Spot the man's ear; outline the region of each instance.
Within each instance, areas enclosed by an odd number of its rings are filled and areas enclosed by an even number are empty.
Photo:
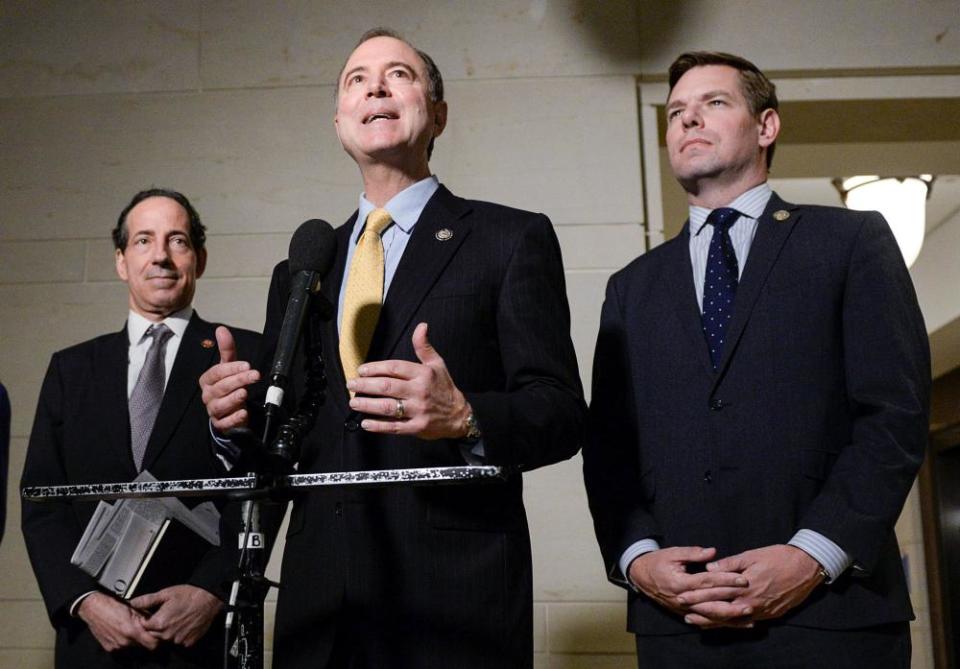
[[[762,111],[759,117],[759,146],[763,148],[769,147],[776,140],[780,130],[780,120],[778,112],[769,108]]]
[[[200,278],[204,273],[207,260],[207,253],[206,248],[202,248],[196,253],[197,257],[196,278]]]
[[[441,101],[434,104],[434,120],[435,128],[433,136],[435,138],[441,135],[446,125],[447,121],[448,107],[446,101]]]
[[[128,281],[128,275],[125,258],[122,250],[116,248],[115,253],[115,263],[116,271],[120,279],[125,282]]]
[[[336,114],[333,120],[337,137],[342,149],[344,147],[343,142],[340,136],[339,129],[338,118]]]

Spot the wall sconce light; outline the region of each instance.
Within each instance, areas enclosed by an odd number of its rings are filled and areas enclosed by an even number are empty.
[[[857,210],[877,210],[884,216],[892,230],[907,266],[912,266],[920,252],[924,240],[926,203],[934,180],[933,175],[918,175],[920,176],[900,177],[859,176],[832,179],[832,183],[837,188],[846,207]]]

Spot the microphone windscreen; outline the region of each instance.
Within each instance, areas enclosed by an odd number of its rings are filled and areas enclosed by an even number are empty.
[[[291,238],[288,255],[289,267],[291,274],[301,271],[315,271],[322,275],[328,271],[334,260],[336,249],[336,239],[334,230],[330,224],[320,219],[310,219],[301,224]]]

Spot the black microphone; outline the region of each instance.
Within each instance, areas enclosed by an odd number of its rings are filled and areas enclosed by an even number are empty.
[[[291,275],[291,290],[280,332],[273,362],[270,372],[265,404],[266,422],[264,433],[265,442],[269,441],[273,418],[281,405],[289,378],[291,364],[303,326],[303,322],[312,298],[319,290],[321,277],[327,273],[333,262],[336,250],[335,232],[329,223],[318,219],[311,219],[300,225],[291,238],[288,255],[288,262]],[[332,317],[334,310],[326,299],[318,295],[314,299],[320,317],[326,320]]]

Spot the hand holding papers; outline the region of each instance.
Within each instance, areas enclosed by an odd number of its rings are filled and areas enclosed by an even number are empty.
[[[176,575],[176,564],[191,565],[197,561],[188,558],[195,556],[200,557],[211,545],[220,546],[219,513],[212,502],[204,502],[191,510],[174,497],[149,499],[122,499],[114,504],[99,503],[71,558],[71,563],[97,579],[106,590],[125,599],[132,597],[135,592],[185,582],[190,574]],[[155,582],[151,564],[162,562],[163,582]],[[155,481],[154,477],[144,470],[135,481]],[[157,552],[177,556],[171,560],[158,559]]]

